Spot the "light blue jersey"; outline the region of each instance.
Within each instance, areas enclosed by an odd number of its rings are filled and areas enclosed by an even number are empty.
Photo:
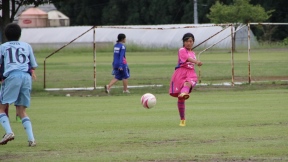
[[[3,75],[5,80],[2,83],[0,95],[0,103],[5,104],[10,104],[14,103],[16,106],[21,105],[26,107],[30,107],[30,95],[32,88],[31,68],[35,68],[38,66],[31,46],[28,43],[16,41],[12,41],[4,43],[0,47],[0,64],[5,67],[2,69],[4,70]]]
[[[25,72],[30,73],[31,68],[35,68],[38,66],[31,46],[27,43],[18,41],[12,41],[4,43],[0,47],[0,56],[1,54],[0,60],[0,64],[4,66],[4,71],[3,75],[4,77],[8,77],[11,72],[15,70],[19,70]]]

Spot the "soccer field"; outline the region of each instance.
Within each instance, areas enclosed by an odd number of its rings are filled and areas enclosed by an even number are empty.
[[[32,122],[37,146],[32,148],[28,147],[27,138],[21,124],[16,122],[14,117],[15,111],[12,105],[10,111],[12,128],[15,134],[15,140],[10,142],[6,145],[0,146],[0,161],[288,161],[288,112],[287,108],[288,102],[288,87],[284,86],[280,88],[275,88],[240,90],[210,90],[196,90],[186,102],[186,127],[179,127],[179,119],[176,100],[165,93],[156,93],[157,105],[152,109],[148,110],[141,107],[140,102],[141,95],[137,94],[86,97],[74,96],[70,97],[46,95],[33,95],[31,108],[27,110]],[[0,133],[5,134],[1,128]]]
[[[92,51],[88,49],[80,50],[82,49],[72,50],[67,49],[59,52],[46,60],[46,88],[63,88],[92,87],[94,86],[93,55]],[[129,80],[129,85],[145,85],[158,84],[169,85],[170,78],[173,72],[177,62],[177,49],[168,49],[160,51],[127,51],[127,59],[130,69],[131,77]],[[251,50],[251,68],[250,70],[252,81],[269,81],[288,80],[288,70],[287,66],[288,62],[287,48],[281,49],[256,49]],[[196,71],[199,76],[199,70],[201,71],[201,81],[208,84],[213,83],[232,82],[232,76],[231,53],[226,50],[220,50],[214,49],[201,54],[201,59],[203,65],[200,69],[197,66]],[[105,52],[98,51],[96,59],[96,86],[99,87],[109,83],[112,78],[111,72],[112,52],[103,51]],[[248,71],[247,50],[238,50],[234,55],[234,82],[248,82]],[[38,81],[33,83],[34,85],[34,90],[43,90],[43,70],[44,66],[42,60],[50,53],[41,51],[36,53],[35,51],[39,66],[36,71]],[[198,54],[200,51],[196,51]]]

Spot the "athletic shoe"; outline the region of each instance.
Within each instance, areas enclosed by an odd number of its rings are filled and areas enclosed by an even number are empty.
[[[28,141],[28,146],[31,147],[35,147],[36,145],[36,141]]]
[[[185,92],[182,93],[178,95],[178,99],[184,100],[182,99],[186,100],[191,96],[187,93],[183,93]]]
[[[4,145],[7,144],[8,141],[14,140],[14,133],[8,133],[10,134],[6,134],[2,137],[4,138],[0,141],[0,145]]]
[[[130,93],[130,91],[128,90],[124,91],[122,92],[124,93]]]
[[[186,121],[184,120],[180,120],[180,122],[179,126],[186,126]]]
[[[16,118],[17,123],[18,122],[22,122],[21,118],[17,115]]]
[[[105,85],[104,87],[105,89],[105,91],[108,95],[110,92],[110,88],[109,90],[108,85]]]

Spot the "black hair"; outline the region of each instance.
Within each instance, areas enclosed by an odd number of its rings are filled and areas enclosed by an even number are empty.
[[[6,25],[5,30],[5,35],[8,41],[18,41],[21,35],[21,27],[17,24],[13,23],[9,23],[11,24]]]
[[[125,34],[121,33],[119,34],[118,35],[117,40],[118,38],[117,42],[119,42],[125,39],[126,38]]]
[[[192,38],[193,42],[195,42],[195,39],[193,34],[191,33],[188,33],[184,34],[182,39],[183,43],[189,39],[190,38]]]

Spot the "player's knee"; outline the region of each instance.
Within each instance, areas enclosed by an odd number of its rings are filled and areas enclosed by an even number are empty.
[[[184,85],[185,86],[186,86],[191,88],[192,86],[193,85],[189,82],[185,82]]]

